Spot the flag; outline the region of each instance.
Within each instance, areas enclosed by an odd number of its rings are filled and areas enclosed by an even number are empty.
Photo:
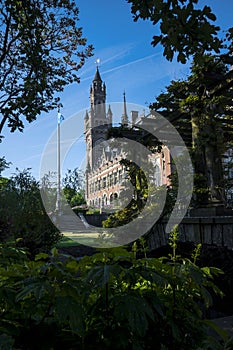
[[[62,124],[60,123],[65,119],[63,115],[60,113],[58,113],[58,124]]]

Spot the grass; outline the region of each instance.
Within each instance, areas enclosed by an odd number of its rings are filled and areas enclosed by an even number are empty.
[[[98,237],[98,234],[96,233],[77,233],[63,232],[63,236],[56,246],[58,248],[62,248],[69,247],[78,246],[81,244],[89,246],[94,246],[98,245],[97,241]]]
[[[78,246],[81,244],[77,242],[78,241],[73,240],[69,237],[65,236],[63,236],[61,240],[60,240],[56,246],[58,248],[70,247],[74,246]]]

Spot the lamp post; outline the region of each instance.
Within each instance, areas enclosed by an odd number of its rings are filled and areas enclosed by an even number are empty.
[[[60,216],[61,205],[60,201],[61,187],[61,178],[60,159],[60,131],[61,117],[60,109],[61,105],[59,103],[58,107],[57,122],[57,190],[56,207],[56,211]]]

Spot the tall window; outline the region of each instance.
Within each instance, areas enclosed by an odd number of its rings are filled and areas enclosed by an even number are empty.
[[[114,185],[118,184],[117,183],[117,172],[115,172],[113,176],[114,176]]]
[[[113,177],[111,173],[109,176],[109,183],[111,187],[113,184]]]

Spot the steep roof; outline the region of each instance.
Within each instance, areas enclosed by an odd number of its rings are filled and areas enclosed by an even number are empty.
[[[98,67],[97,65],[95,76],[93,80],[94,81],[101,81],[102,83],[102,79],[101,79]]]

